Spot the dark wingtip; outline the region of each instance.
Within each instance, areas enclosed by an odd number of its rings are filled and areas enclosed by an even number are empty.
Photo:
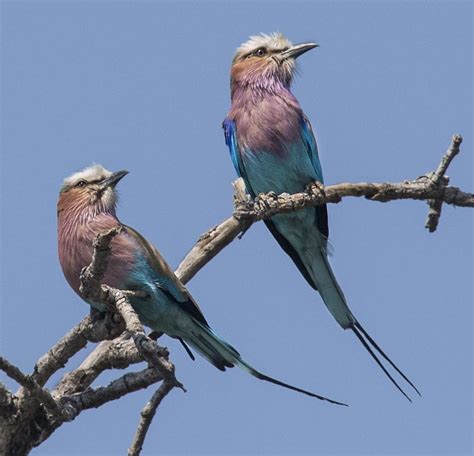
[[[400,386],[395,380],[385,367],[378,358],[372,349],[359,331],[359,327],[354,325],[349,328],[353,331],[356,336],[378,365],[383,371],[393,384],[405,397],[410,403],[413,403],[411,399]]]

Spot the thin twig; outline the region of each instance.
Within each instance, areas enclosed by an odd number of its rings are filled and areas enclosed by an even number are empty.
[[[232,216],[220,224],[212,228],[202,235],[180,264],[175,272],[175,274],[184,285],[191,280],[195,275],[202,268],[223,249],[233,241],[240,234],[245,232],[253,224],[252,220],[246,220]],[[234,213],[240,211],[250,203],[250,197],[246,194],[244,181],[240,178],[233,182],[234,193],[233,197],[234,203]]]
[[[67,421],[72,421],[83,411],[94,408],[98,408],[111,401],[117,400],[126,395],[146,388],[164,379],[157,368],[148,368],[138,372],[128,373],[111,382],[106,387],[99,387],[95,389],[90,388],[83,392],[61,397],[58,402],[67,417]],[[35,446],[39,445],[48,438],[56,429],[62,425],[65,420],[55,420],[48,423],[48,426],[43,429],[41,434],[35,442]]]
[[[144,329],[128,299],[126,294],[119,290],[104,286],[102,288],[113,295],[116,307],[126,324],[127,331],[131,334],[138,351],[144,360],[145,360],[151,365],[158,368],[165,379],[171,384],[184,390],[183,386],[175,377],[174,371],[175,371],[174,365],[168,361],[168,351],[162,348],[153,340],[146,336]]]
[[[129,450],[128,451],[128,456],[138,456],[141,452],[146,435],[159,405],[169,392],[173,389],[174,385],[166,381],[164,381],[153,395],[150,400],[145,406],[140,413],[141,417],[137,430]]]
[[[114,237],[122,231],[122,227],[120,226],[111,229],[106,232],[102,233],[95,238],[93,242],[93,254],[91,263],[81,272],[80,279],[80,291],[82,295],[86,297],[97,296],[99,292],[102,280],[106,272],[111,249],[110,245]],[[104,302],[104,304],[108,304],[108,302]]]
[[[86,346],[89,341],[96,342],[117,337],[123,330],[125,326],[109,321],[103,320],[93,322],[89,315],[87,316],[73,328],[39,359],[36,364],[32,376],[32,378],[42,387],[54,373],[65,366],[69,359]]]
[[[443,157],[436,171],[430,174],[429,177],[433,187],[437,187],[446,188],[449,183],[449,178],[445,174],[451,162],[460,151],[460,146],[462,142],[462,137],[459,135],[453,135],[450,146]],[[426,221],[425,226],[429,231],[431,233],[436,231],[441,214],[443,201],[440,199],[436,200],[428,200],[429,209]]]
[[[441,180],[445,175],[447,170],[450,164],[455,157],[460,151],[460,146],[463,139],[461,135],[457,134],[453,135],[450,146],[443,157],[437,169],[431,177],[432,182],[437,185],[441,184]]]
[[[124,369],[133,364],[140,363],[143,359],[139,353],[129,333],[123,333],[121,336],[111,341],[107,340],[100,343],[86,358],[79,367],[65,374],[52,392],[53,397],[60,397],[84,391],[90,386],[103,371],[111,369]]]
[[[84,410],[100,407],[106,403],[116,400],[127,394],[143,389],[163,379],[163,376],[157,368],[151,367],[138,372],[127,373],[103,387],[99,387],[95,389],[90,388],[83,392],[62,397],[59,401],[63,407],[69,409],[70,414],[75,417]]]

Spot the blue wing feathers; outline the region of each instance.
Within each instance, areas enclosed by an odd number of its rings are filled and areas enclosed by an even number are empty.
[[[235,122],[228,118],[226,118],[223,123],[224,133],[225,137],[225,141],[229,149],[232,162],[237,173],[239,177],[242,177],[242,168],[239,155],[236,137],[235,126]]]
[[[301,134],[304,141],[306,145],[308,154],[309,155],[315,171],[318,180],[322,183],[324,183],[322,169],[318,153],[317,144],[310,124],[306,117],[301,118]]]

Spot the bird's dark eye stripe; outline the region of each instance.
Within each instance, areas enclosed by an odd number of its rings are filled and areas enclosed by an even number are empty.
[[[270,50],[265,47],[260,47],[246,54],[241,58],[244,59],[254,56],[261,56],[271,54],[275,54],[283,52],[288,50],[289,48],[290,47],[286,47],[279,49],[270,49]]]
[[[75,186],[80,186],[92,184],[96,184],[101,182],[105,179],[103,178],[99,178],[101,179],[97,179],[89,181],[82,179],[75,184]]]
[[[261,47],[247,53],[243,58],[244,59],[254,56],[262,56],[268,53],[268,51],[266,47]]]

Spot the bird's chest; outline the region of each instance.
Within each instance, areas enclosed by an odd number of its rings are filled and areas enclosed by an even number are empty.
[[[80,277],[81,271],[91,263],[93,252],[92,242],[95,237],[94,233],[91,234],[78,232],[65,239],[59,239],[59,257],[63,272],[67,281],[74,290],[80,295],[79,289],[80,285]],[[107,268],[104,276],[103,283],[116,288],[122,288],[124,285],[130,273],[133,262],[133,253],[132,249],[122,245],[121,239],[114,239],[111,244],[111,253],[108,262]]]
[[[251,149],[243,149],[241,155],[243,166],[245,170],[245,177],[246,183],[255,196],[260,193],[264,193],[272,191],[278,194],[285,193],[293,194],[303,191],[310,182],[317,180],[317,176],[307,151],[302,141],[295,141],[284,146],[285,154],[274,154],[272,150],[255,152]]]
[[[278,98],[273,97],[269,99],[264,99],[255,104],[247,104],[240,109],[236,111],[235,123],[236,123],[238,143],[242,150],[250,150],[255,153],[271,151],[275,155],[282,157],[286,156],[288,151],[285,146],[297,140],[299,135],[299,126],[301,118],[301,112],[295,109]]]
[[[83,236],[75,235],[68,238],[59,238],[59,259],[65,278],[73,289],[75,291],[79,294],[80,278],[80,274],[83,268],[92,262],[92,242],[88,242]]]

